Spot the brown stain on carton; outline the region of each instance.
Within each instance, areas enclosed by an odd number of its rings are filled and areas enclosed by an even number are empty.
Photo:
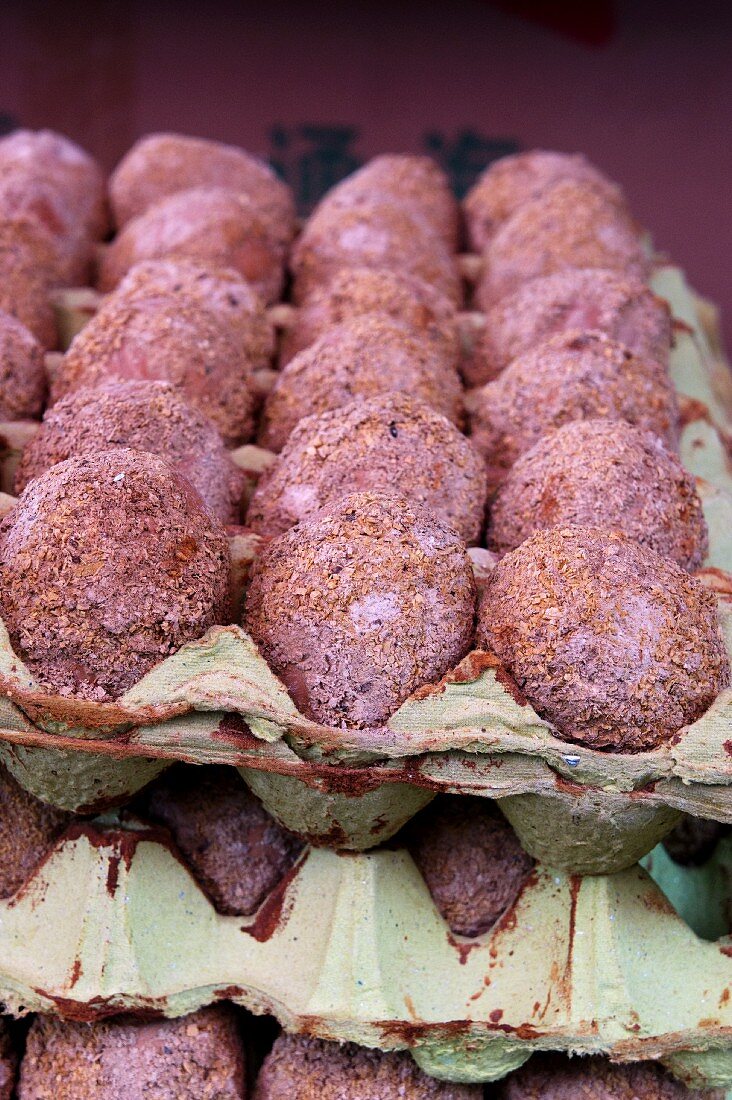
[[[252,923],[248,925],[242,925],[241,930],[259,942],[267,942],[275,933],[279,929],[287,923],[294,904],[294,895],[287,896],[289,887],[298,874],[302,863],[301,859],[289,869],[260,907],[256,914]]]
[[[521,692],[516,682],[496,655],[488,651],[474,650],[465,657],[456,668],[452,669],[438,683],[425,685],[414,692],[410,698],[419,701],[443,693],[449,685],[475,682],[487,671],[494,670],[497,680],[521,706],[528,705],[528,701]]]
[[[480,939],[475,939],[468,941],[459,939],[450,931],[447,932],[447,941],[458,953],[460,965],[465,965],[472,951],[484,945]]]
[[[69,989],[73,988],[79,980],[83,972],[81,959],[77,957],[74,962],[69,981]]]
[[[729,987],[726,987],[720,996],[719,1002],[719,1006],[721,1007],[728,1003],[730,999],[730,991]]]
[[[676,912],[674,908],[663,893],[659,890],[657,890],[643,896],[643,906],[650,911],[664,915],[677,916]]]

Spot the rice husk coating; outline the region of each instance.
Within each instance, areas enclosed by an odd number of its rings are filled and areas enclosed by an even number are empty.
[[[295,427],[306,416],[320,414],[339,408],[354,401],[397,392],[412,394],[461,427],[464,420],[462,385],[454,364],[426,338],[419,333],[387,317],[374,314],[355,318],[329,330],[285,366],[265,402],[259,433],[259,444],[275,451],[280,450]]]
[[[570,268],[618,270],[629,276],[646,279],[650,272],[650,263],[636,227],[625,211],[605,198],[596,188],[565,181],[556,184],[538,198],[524,204],[498,230],[484,251],[485,269],[478,298],[484,309],[532,279]]]
[[[533,861],[522,848],[513,830],[495,805],[483,799],[444,796],[438,798],[407,827],[406,845],[425,880],[436,906],[454,934],[472,937],[487,932],[515,902],[533,868]]]
[[[467,400],[473,443],[487,460],[490,485],[498,486],[517,459],[536,444],[542,436],[572,421],[601,418],[624,421],[653,432],[673,450],[677,450],[679,417],[676,393],[667,370],[658,362],[633,355],[627,348],[600,333],[572,331],[553,338],[514,360],[496,380],[469,392]]]
[[[619,531],[594,527],[566,526],[538,532],[505,557],[492,570],[485,585],[478,616],[477,645],[497,654],[537,712],[557,727],[559,737],[598,749],[631,752],[653,749],[702,716],[730,680],[729,660],[722,640],[715,596],[677,564],[640,545]]]
[[[317,1039],[281,1033],[264,1062],[258,1076],[252,1100],[377,1100],[482,1100],[483,1086],[454,1084],[431,1078],[420,1070],[408,1052],[387,1052]]]
[[[0,221],[0,310],[12,315],[25,325],[45,349],[54,348],[57,341],[56,321],[50,299],[50,289],[62,281],[59,277],[57,252],[53,240],[47,232],[26,220],[18,221]]]
[[[248,789],[234,767],[179,767],[166,773],[150,790],[147,805],[150,816],[168,827],[196,878],[209,895],[219,912],[230,915],[249,915],[255,912],[297,859],[303,847],[302,842],[275,822]]]
[[[43,350],[33,335],[19,320],[8,313],[0,311],[0,420],[38,419],[43,411],[47,385]]]
[[[724,1093],[720,1090],[699,1091],[690,1089],[655,1062],[644,1062],[616,1064],[603,1057],[597,1056],[571,1058],[555,1053],[541,1053],[534,1055],[521,1067],[493,1087],[492,1095],[498,1100],[723,1100]]]
[[[12,1034],[5,1018],[0,1018],[0,1100],[13,1100],[16,1094],[15,1089],[18,1065],[18,1056]]]
[[[312,215],[292,249],[290,265],[293,276],[293,300],[302,305],[312,294],[322,292],[343,269],[355,267],[383,268],[419,278],[433,287],[457,307],[462,301],[462,287],[453,256],[417,212],[376,194],[369,200],[360,200],[345,208],[333,205],[318,210]]]
[[[448,358],[458,363],[460,355],[460,342],[455,307],[443,294],[419,278],[386,269],[355,267],[340,271],[328,286],[312,294],[296,314],[295,322],[283,335],[280,350],[280,364],[284,365],[296,354],[313,343],[330,328],[364,315],[377,314],[394,320],[425,335]]]
[[[73,340],[52,380],[51,395],[53,402],[82,387],[96,387],[113,382],[152,380],[169,382],[177,388],[188,404],[199,409],[216,425],[227,445],[250,441],[254,430],[254,415],[258,400],[253,375],[257,361],[252,359],[248,348],[237,340],[236,329],[227,327],[208,309],[194,299],[181,296],[134,297],[129,300],[112,295]]]
[[[15,894],[31,876],[47,855],[51,847],[71,820],[71,815],[42,802],[26,792],[4,768],[0,767],[0,898],[5,899]],[[2,1088],[2,1073],[0,1068],[0,1100],[4,1095]],[[0,1066],[2,1062],[2,1045],[0,1040]]]
[[[93,254],[93,244],[85,229],[75,223],[73,212],[66,207],[64,197],[56,192],[46,180],[30,177],[12,164],[4,165],[0,157],[0,222],[27,221],[48,235],[55,258],[55,269],[60,282],[67,285],[79,285],[88,282],[91,274]]]
[[[156,381],[132,381],[76,390],[48,410],[38,431],[25,447],[15,474],[15,493],[20,494],[29,482],[56,464],[70,458],[121,447],[153,453],[164,459],[197,490],[208,510],[223,523],[238,523],[245,476],[232,461],[214,424],[198,410],[186,404],[174,386]]]
[[[596,190],[608,201],[621,208],[625,208],[625,200],[621,190],[582,155],[540,150],[532,150],[501,158],[487,167],[464,198],[463,207],[470,248],[481,253],[501,226],[526,203],[539,197],[559,181],[568,180]]]
[[[469,556],[455,529],[431,513],[399,497],[364,492],[350,494],[268,543],[253,564],[244,610],[244,624],[272,668],[283,681],[301,712],[316,721],[345,728],[371,728],[380,726],[416,688],[436,681],[461,660],[471,646],[474,622],[475,584]]]
[[[30,483],[0,526],[0,611],[15,651],[46,689],[67,696],[100,701],[118,698],[150,670],[186,642],[201,637],[209,627],[229,619],[230,552],[223,525],[208,513],[194,488],[161,459],[145,452],[117,449],[65,460]]]
[[[462,371],[468,385],[475,386],[493,379],[514,359],[554,336],[573,330],[596,330],[625,345],[640,358],[649,358],[667,365],[672,342],[672,320],[668,304],[652,292],[642,281],[618,272],[595,269],[568,269],[529,281],[488,309],[485,316],[485,325],[469,363],[463,364]]]
[[[720,840],[731,832],[728,824],[684,814],[676,826],[663,840],[663,846],[673,861],[683,866],[702,866],[713,856]]]
[[[132,266],[145,260],[179,257],[195,259],[235,269],[269,302],[277,299],[283,287],[285,248],[275,237],[266,218],[259,214],[255,205],[246,195],[216,187],[200,187],[174,193],[127,223],[104,251],[99,264],[98,286],[101,291],[112,291]]]
[[[108,226],[105,180],[101,167],[86,151],[66,137],[49,130],[16,130],[0,139],[0,174],[7,166],[23,174],[28,181],[39,181],[61,200],[70,224],[80,228],[92,239],[99,239],[107,232]]]
[[[453,525],[468,544],[477,544],[483,527],[487,489],[485,463],[468,439],[447,418],[433,411],[423,402],[407,394],[394,392],[301,420],[288,439],[278,459],[265,471],[252,497],[247,514],[247,526],[267,537],[280,534],[299,522],[311,518],[318,509],[353,491],[379,491],[396,493],[431,511]]]
[[[172,194],[195,187],[219,187],[245,194],[260,214],[266,217],[276,238],[286,244],[293,236],[295,225],[295,210],[292,192],[267,163],[238,147],[214,141],[171,133],[155,133],[147,135],[136,142],[117,165],[109,180],[110,201],[116,226],[120,227]]]
[[[318,210],[329,208],[341,208],[359,200],[381,195],[410,208],[427,223],[431,232],[442,239],[449,250],[456,251],[460,241],[460,207],[452,191],[447,176],[430,156],[385,154],[376,157],[332,188],[319,203]]]
[[[218,324],[236,340],[253,368],[268,367],[275,353],[275,332],[260,296],[248,282],[234,269],[183,258],[142,261],[130,269],[114,291],[114,298],[116,302],[152,301],[159,298],[170,308],[172,302],[178,309],[180,300],[191,301],[206,309],[215,317]]]
[[[512,467],[492,504],[487,547],[501,554],[513,549],[536,531],[571,524],[617,528],[641,544],[674,561],[691,572],[700,567],[708,551],[708,531],[694,479],[656,435],[620,421],[600,420],[573,421],[545,436]]]
[[[229,1005],[216,1005],[176,1019],[137,1020],[126,1016],[89,1024],[36,1016],[29,1032],[20,1074],[19,1100],[138,1100],[242,1100],[245,1094],[245,1053],[236,1015]]]

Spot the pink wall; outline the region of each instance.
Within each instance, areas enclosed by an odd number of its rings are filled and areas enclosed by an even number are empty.
[[[142,2],[42,4],[6,2],[0,13],[0,109],[30,126],[48,125],[68,132],[111,164],[139,133],[165,127],[230,140],[267,154],[271,152],[270,130],[276,123],[290,131],[304,124],[351,124],[360,132],[353,149],[362,157],[381,150],[420,150],[425,131],[441,131],[449,141],[466,128],[485,136],[568,150],[581,149],[625,186],[638,217],[651,227],[658,245],[685,265],[697,287],[723,305],[729,344],[732,340],[732,227],[728,181],[732,175],[732,23],[727,5],[670,2],[587,5],[564,5],[560,16],[575,34],[550,29],[504,10],[533,5],[457,0],[448,5],[342,0],[336,4]]]

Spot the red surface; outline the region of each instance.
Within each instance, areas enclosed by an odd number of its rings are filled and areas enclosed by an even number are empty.
[[[334,4],[143,2],[45,5],[7,1],[0,10],[0,109],[29,126],[48,125],[71,134],[111,165],[138,134],[166,127],[233,141],[268,155],[273,150],[269,131],[277,124],[289,135],[303,125],[351,125],[360,133],[352,148],[361,158],[381,150],[421,151],[426,132],[438,132],[447,145],[466,128],[487,137],[586,153],[625,187],[639,219],[651,227],[658,245],[684,265],[698,288],[722,304],[729,345],[732,341],[732,227],[729,196],[732,167],[732,9],[716,3],[600,3],[590,19],[591,4],[543,4],[535,0],[507,0],[496,6],[480,0],[454,0],[452,4],[350,2]],[[294,138],[295,153],[310,143]]]

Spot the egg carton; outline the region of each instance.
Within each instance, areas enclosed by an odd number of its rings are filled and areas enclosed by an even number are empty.
[[[214,628],[161,663],[114,703],[92,703],[46,693],[12,649],[7,632],[0,621],[0,760],[26,789],[46,802],[75,811],[96,811],[124,801],[158,775],[172,760],[233,765],[277,821],[318,845],[365,850],[389,838],[439,791],[497,798],[528,852],[549,866],[582,874],[610,873],[636,863],[672,828],[682,811],[732,823],[732,690],[723,692],[703,717],[656,750],[635,754],[607,753],[566,742],[533,710],[492,655],[475,650],[439,683],[420,688],[377,732],[327,727],[304,718],[245,632],[236,626]],[[671,301],[678,328],[671,369],[685,409],[681,457],[698,478],[711,535],[711,551],[702,577],[716,593],[728,650],[732,656],[732,480],[728,447],[732,381],[708,333],[714,333],[714,311],[694,297],[677,269],[662,268],[655,287]],[[248,532],[232,530],[232,550],[241,587],[259,540]],[[479,582],[488,566],[486,552],[473,551]]]
[[[111,816],[69,827],[22,889],[0,904],[0,998],[10,1013],[50,1012],[68,1019],[93,1020],[118,1012],[181,1015],[218,1000],[234,1001],[255,1013],[274,1015],[287,1030],[389,1050],[408,1048],[424,1071],[447,1080],[477,1082],[498,1080],[539,1050],[606,1054],[617,1060],[659,1059],[676,1075],[698,1086],[732,1086],[732,938],[704,941],[680,918],[650,874],[638,867],[608,876],[584,878],[536,867],[513,906],[489,932],[471,939],[451,934],[410,855],[401,849],[356,854],[309,848],[252,917],[219,916],[161,831]],[[697,890],[696,879],[681,872],[677,895]],[[732,849],[728,844],[721,858],[730,866]]]

